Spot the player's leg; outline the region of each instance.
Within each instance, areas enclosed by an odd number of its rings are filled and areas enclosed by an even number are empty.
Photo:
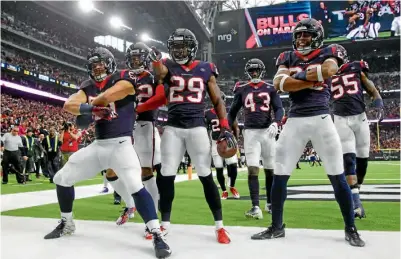
[[[391,35],[392,37],[397,36],[399,36],[396,34],[399,34],[400,29],[399,25],[400,19],[400,17],[394,17],[394,18],[391,25]]]
[[[212,149],[211,153],[212,157],[214,166],[216,170],[216,177],[219,184],[221,188],[222,192],[221,199],[227,199],[228,197],[228,193],[226,189],[226,185],[225,180],[224,173],[223,158],[221,157],[220,156],[217,151],[217,145],[215,140],[213,140],[211,141]]]
[[[188,153],[192,160],[197,172],[197,174],[203,186],[205,198],[213,215],[215,222],[218,243],[230,243],[230,239],[227,234],[223,225],[223,221],[221,201],[218,189],[215,183],[210,169],[211,159],[211,149],[208,135],[205,127],[195,127],[197,128],[188,129],[185,141],[185,145],[187,149]]]
[[[248,166],[248,186],[250,194],[252,205],[251,209],[245,213],[245,216],[251,218],[262,219],[263,217],[262,210],[260,209],[259,198],[259,178],[258,180],[260,160],[262,149],[260,140],[261,140],[263,132],[259,130],[255,129],[246,129],[244,132],[244,144],[245,154]]]
[[[345,231],[346,239],[352,246],[364,246],[364,242],[360,238],[355,226],[352,194],[351,190],[346,180],[345,173],[343,172],[344,168],[341,141],[333,122],[328,115],[324,119],[320,116],[316,116],[311,118],[315,125],[319,130],[314,133],[311,137],[313,145],[316,150],[325,162],[323,165],[334,190],[335,197],[340,207],[345,225]]]
[[[354,127],[356,143],[356,168],[357,184],[360,189],[367,171],[370,145],[370,132],[368,120],[365,113],[357,115],[353,126]],[[355,212],[357,217],[365,217],[365,212],[361,203],[360,206],[356,208]]]
[[[102,193],[108,193],[109,189],[108,191],[108,181],[106,175],[106,170],[102,170],[101,173],[101,174],[103,178],[103,188],[101,192]]]
[[[80,181],[92,178],[100,171],[104,168],[99,164],[98,151],[98,145],[96,141],[85,148],[79,150],[72,155],[67,162],[56,174],[53,180],[56,185],[57,196],[61,214],[61,222],[55,229],[44,237],[46,239],[51,239],[58,238],[64,235],[72,234],[75,230],[75,226],[72,219],[73,202],[75,198],[74,184]]]
[[[276,148],[276,142],[275,138],[269,138],[267,134],[264,134],[264,139],[262,143],[262,151],[261,153],[264,167],[265,179],[265,183],[267,202],[265,206],[265,211],[269,213],[271,213],[271,190],[273,181],[274,171],[274,160]]]
[[[235,187],[236,180],[238,173],[237,165],[238,163],[238,159],[237,155],[234,155],[233,157],[226,159],[225,160],[227,166],[227,172],[229,179],[229,185],[230,191],[235,199],[239,199],[240,198],[240,194],[239,193]]]
[[[272,210],[272,225],[262,232],[255,234],[251,238],[255,240],[268,239],[283,237],[285,237],[283,218],[284,205],[287,195],[287,183],[305,146],[309,140],[311,127],[305,118],[289,118],[286,123],[285,127],[284,127],[276,144],[276,149],[273,182],[271,194]]]
[[[342,117],[340,116],[334,116],[334,123],[337,131],[340,138],[342,149],[343,157],[344,171],[348,185],[349,185],[352,193],[353,203],[353,209],[361,208],[361,203],[359,193],[359,186],[357,182],[357,178],[355,169],[356,159],[356,133],[352,127],[353,122],[356,118],[353,116]]]
[[[157,180],[156,178],[158,189],[159,189],[160,199],[159,209],[161,213],[161,220],[162,228],[166,230],[166,234],[170,224],[170,219],[174,197],[175,192],[174,187],[174,183],[176,175],[177,168],[180,164],[185,152],[185,148],[184,137],[185,130],[183,129],[167,126],[161,138],[161,165],[162,163],[161,173],[157,175]]]
[[[156,180],[153,173],[154,155],[155,147],[156,143],[155,133],[157,130],[154,126],[153,122],[147,121],[139,121],[136,129],[134,133],[134,140],[135,138],[134,147],[137,153],[141,164],[142,170],[142,180],[145,187],[151,195],[154,202],[155,207],[157,212],[158,206],[159,195],[157,187]]]

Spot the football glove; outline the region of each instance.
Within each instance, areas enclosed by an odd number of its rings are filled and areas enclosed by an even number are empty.
[[[92,110],[92,114],[95,116],[95,120],[98,119],[102,119],[109,120],[109,121],[118,116],[116,112],[114,111],[109,107],[104,107],[94,106]]]
[[[380,98],[373,100],[372,105],[374,107],[375,115],[377,116],[375,116],[379,123],[384,119],[384,107],[383,100]]]
[[[237,149],[237,142],[234,136],[229,130],[225,128],[221,128],[220,134],[218,139],[217,142],[218,143],[219,143],[224,140],[228,141],[227,142],[227,146],[228,148],[232,148]]]
[[[275,138],[278,132],[278,124],[275,122],[273,122],[269,127],[267,130],[268,137],[271,138]]]
[[[162,55],[161,53],[156,47],[152,46],[150,49],[148,57],[154,62],[158,62],[162,59]]]

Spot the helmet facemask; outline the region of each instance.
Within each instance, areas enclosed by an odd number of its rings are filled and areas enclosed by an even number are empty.
[[[251,82],[256,84],[262,81],[262,79],[264,76],[266,71],[265,70],[264,65],[257,63],[247,63],[245,69],[245,73]]]
[[[324,32],[323,27],[319,24],[300,24],[294,29],[292,42],[293,44],[293,48],[303,55],[306,55],[313,51],[322,47],[323,46]],[[310,43],[307,43],[305,38],[308,38],[311,37]],[[299,44],[304,44],[304,46],[299,46]]]
[[[94,80],[97,82],[102,82],[108,75],[107,71],[108,71],[106,62],[102,59],[96,56],[89,59],[88,69],[93,80]]]
[[[176,37],[172,36],[168,41],[168,45],[169,53],[173,60],[177,63],[181,65],[185,65],[186,64],[195,58],[196,53],[197,49],[197,43],[193,40],[183,40],[184,37],[178,36],[180,37]]]
[[[148,65],[147,54],[142,52],[140,51],[142,50],[135,49],[134,50],[130,50],[126,57],[126,65],[136,74],[140,74],[147,69],[148,69]]]

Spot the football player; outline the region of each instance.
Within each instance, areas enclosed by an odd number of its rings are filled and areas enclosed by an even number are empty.
[[[237,175],[237,167],[238,159],[236,154],[232,157],[225,159],[221,157],[218,153],[217,148],[217,141],[220,135],[220,127],[219,120],[217,116],[216,112],[213,108],[206,111],[205,114],[206,123],[207,127],[210,131],[212,142],[212,155],[213,163],[216,169],[216,176],[222,190],[221,200],[222,199],[224,200],[228,198],[228,193],[226,187],[224,173],[223,175],[224,167],[224,160],[227,166],[227,175],[229,178],[229,187],[231,193],[235,199],[239,199],[240,195],[235,186]],[[226,95],[222,94],[223,101],[225,101],[225,96]]]
[[[400,8],[400,1],[389,1],[389,5],[392,12],[394,16],[394,18],[391,25],[391,36],[400,36],[401,34],[401,27]]]
[[[228,116],[230,125],[235,120],[237,115],[242,107],[244,110],[244,143],[245,153],[248,169],[248,185],[252,202],[252,208],[245,213],[246,217],[261,219],[263,218],[262,211],[259,206],[259,181],[258,176],[259,172],[260,158],[262,159],[265,175],[265,181],[267,201],[265,208],[266,212],[270,212],[271,204],[270,194],[273,178],[273,166],[275,151],[275,139],[278,132],[278,122],[281,122],[284,112],[281,100],[274,86],[262,80],[266,72],[265,66],[263,62],[257,58],[253,58],[248,61],[245,66],[245,74],[249,80],[247,83],[237,87],[231,107]],[[271,118],[271,110],[273,110],[275,115],[274,119]]]
[[[132,144],[131,138],[135,119],[135,93],[136,83],[131,73],[127,70],[120,72],[116,72],[116,65],[114,57],[111,52],[104,48],[95,48],[89,54],[87,68],[90,79],[83,82],[79,91],[68,98],[64,105],[64,109],[71,114],[81,116],[94,116],[96,139],[93,143],[73,154],[63,168],[59,170],[54,178],[62,218],[60,223],[53,231],[46,235],[44,239],[51,239],[74,233],[75,229],[72,217],[72,210],[74,198],[74,186],[77,182],[94,177],[97,173],[105,168],[111,168],[116,172],[117,176],[108,179],[119,194],[129,193],[135,201],[137,210],[152,233],[155,252],[157,258],[165,258],[171,254],[171,250],[162,237],[155,207],[151,196],[142,184],[140,163]]]
[[[159,133],[155,125],[155,121],[157,118],[157,108],[156,110],[148,111],[138,114],[136,127],[134,131],[134,147],[138,155],[142,169],[142,180],[145,187],[148,190],[152,197],[157,211],[158,207],[159,195],[156,180],[153,174],[154,168],[159,174],[161,168],[160,159],[160,138]],[[139,47],[135,44],[133,44],[126,50],[126,63],[134,77],[137,87],[137,92],[138,104],[142,104],[155,94],[156,86],[153,74],[149,71],[150,61],[148,58],[149,52]],[[145,231],[145,239],[152,239],[152,235],[147,228]]]
[[[153,67],[159,80],[159,84],[156,90],[157,95],[138,107],[138,111],[151,110],[168,102],[168,120],[161,141],[161,156],[162,166],[161,173],[157,178],[160,196],[160,210],[162,217],[162,227],[167,231],[169,227],[172,203],[174,198],[174,182],[177,168],[186,150],[193,161],[198,176],[203,186],[205,197],[214,217],[216,228],[217,242],[225,244],[230,243],[230,238],[223,226],[221,200],[217,187],[213,179],[210,168],[211,162],[211,148],[204,119],[205,97],[207,91],[219,119],[221,133],[218,141],[230,143],[236,143],[235,139],[229,128],[226,112],[225,104],[221,98],[219,89],[216,82],[218,74],[215,64],[195,60],[198,44],[195,35],[190,30],[181,28],[175,30],[168,40],[167,45],[172,60],[161,58],[161,52],[154,48],[150,51],[150,57],[153,61]],[[230,146],[230,149],[236,148],[236,144]],[[167,93],[163,84],[167,84]]]
[[[288,92],[291,103],[288,119],[277,143],[272,192],[272,224],[265,231],[253,235],[251,239],[267,239],[285,237],[285,225],[282,221],[284,204],[287,194],[287,182],[306,144],[310,140],[313,146],[323,159],[325,170],[332,185],[336,199],[339,204],[345,224],[345,239],[353,246],[365,246],[364,242],[360,237],[355,226],[351,191],[344,174],[340,139],[329,113],[329,107],[330,91],[327,84],[331,77],[337,73],[339,65],[343,64],[344,48],[338,44],[323,48],[324,31],[322,25],[314,19],[307,18],[300,21],[293,30],[293,51],[287,51],[280,54],[276,63],[278,70],[274,80],[274,86],[282,91]]]
[[[366,76],[369,69],[367,62],[361,61],[348,62],[348,56],[344,53],[345,64],[341,66],[337,74],[332,77],[331,90],[333,101],[333,105],[334,123],[341,140],[345,174],[353,195],[354,208],[355,216],[360,218],[365,217],[365,212],[361,203],[359,195],[359,190],[360,186],[363,182],[367,170],[370,144],[370,136],[369,123],[365,111],[365,105],[363,91],[364,89],[373,100],[373,105],[377,111],[378,120],[380,121],[383,116],[383,101],[373,82]]]

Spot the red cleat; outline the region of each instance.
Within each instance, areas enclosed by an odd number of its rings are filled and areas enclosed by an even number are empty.
[[[239,193],[235,187],[230,187],[230,191],[235,199],[239,199],[240,198],[240,194]]]
[[[222,200],[226,200],[228,197],[228,192],[227,191],[223,191],[222,196],[221,194],[221,198]]]
[[[232,241],[231,240],[228,233],[224,228],[219,228],[221,229],[216,230],[217,241],[222,244],[228,244]]]

